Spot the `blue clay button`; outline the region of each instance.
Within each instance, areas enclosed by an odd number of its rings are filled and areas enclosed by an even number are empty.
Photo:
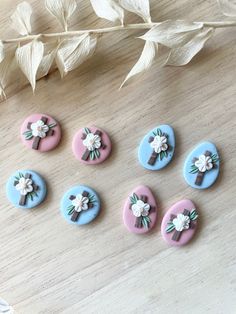
[[[199,189],[204,189],[208,188],[214,184],[219,174],[220,162],[218,153],[216,147],[213,143],[209,142],[203,142],[196,147],[188,156],[185,163],[184,168],[184,177],[186,181],[191,187]]]
[[[138,155],[139,161],[144,168],[151,170],[159,170],[165,167],[169,164],[172,159],[174,153],[175,147],[175,137],[173,129],[168,125],[160,125],[155,128],[148,133],[143,139],[140,144],[139,149]]]
[[[61,203],[61,212],[63,216],[67,222],[72,224],[81,225],[87,224],[91,222],[96,218],[99,213],[100,209],[100,200],[96,192],[91,188],[86,186],[80,185],[81,186],[76,186],[67,191],[63,197]]]
[[[21,170],[16,172],[9,178],[6,186],[6,190],[7,196],[9,200],[15,207],[20,208],[33,208],[37,206],[44,201],[46,196],[47,192],[46,184],[43,178],[37,173],[31,170]]]

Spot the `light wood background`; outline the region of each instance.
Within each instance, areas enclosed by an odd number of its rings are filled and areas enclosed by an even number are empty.
[[[236,50],[235,29],[217,30],[214,37],[190,65],[182,68],[166,68],[159,70],[154,66],[151,70],[133,83],[118,92],[118,87],[140,54],[144,42],[134,38],[143,32],[129,32],[104,35],[100,40],[96,55],[77,70],[69,74],[62,82],[58,72],[54,72],[38,83],[35,95],[22,77],[17,77],[7,90],[8,99],[0,104],[1,133],[0,148],[1,164],[0,199],[1,207],[0,230],[0,296],[9,301],[20,314],[74,313],[117,314],[139,313],[212,314],[234,314],[236,310],[236,277],[235,178],[236,86],[235,82]],[[161,217],[171,205],[183,198],[190,198],[195,202],[201,214],[201,224],[194,241],[185,248],[169,248],[160,236]],[[186,185],[182,175],[183,163],[188,153],[195,145],[204,140],[212,140],[217,146],[223,161],[219,181],[208,191],[197,191]],[[125,199],[131,190],[139,184],[146,184],[152,189],[158,202],[159,224],[148,236],[138,236],[128,233],[122,222],[122,212]],[[170,166],[160,172],[148,172],[139,165],[137,159],[137,148],[142,137],[152,128],[166,122],[174,127],[177,139],[176,154]],[[87,184],[99,192],[102,200],[102,213],[95,222],[82,228],[71,226],[64,221],[59,212],[60,199],[65,191],[75,184]],[[36,170],[44,176],[48,184],[48,198],[38,209],[24,211],[13,208],[6,198],[5,183],[13,171],[26,168]],[[19,140],[19,128],[25,117],[34,112],[48,113],[60,121],[63,131],[63,138],[59,147],[51,153],[42,154],[26,149]],[[80,128],[92,123],[103,128],[110,134],[113,144],[113,153],[109,160],[100,166],[85,167],[72,156],[71,144],[74,133]],[[223,19],[214,0],[189,0],[173,1],[151,1],[153,21],[161,21],[166,19],[217,20]],[[80,12],[73,17],[71,29],[106,26],[111,24],[96,17],[87,1],[80,1]],[[35,12],[34,32],[52,32],[60,29],[56,21],[44,9],[43,1],[30,0]],[[5,38],[18,36],[9,26],[9,17],[20,0],[0,0],[0,37]],[[129,14],[129,22],[140,22],[139,18]]]

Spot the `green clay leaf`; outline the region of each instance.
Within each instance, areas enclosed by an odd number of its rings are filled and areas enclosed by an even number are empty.
[[[197,219],[198,218],[198,214],[196,210],[195,209],[191,211],[190,214],[190,219],[193,221]]]
[[[194,174],[195,174],[199,171],[197,167],[193,168],[191,168],[193,169],[189,171],[189,173]]]
[[[174,226],[173,222],[168,222],[167,224],[166,231],[165,229],[166,233],[170,233],[171,232],[175,229],[175,224]]]
[[[135,201],[135,203],[139,200],[139,196],[138,198],[137,194],[133,193],[133,197]]]
[[[68,215],[71,215],[73,212],[75,207],[73,205],[69,205],[71,206],[68,206],[67,211],[68,211]]]
[[[50,123],[52,124],[48,124],[49,129],[51,129],[55,127],[56,126],[58,125],[55,123]]]
[[[96,158],[98,159],[100,157],[100,153],[98,149],[95,149],[95,152],[94,150]]]
[[[160,160],[162,160],[163,159],[165,155],[163,151],[160,151],[162,152],[158,155],[160,156]]]
[[[85,126],[84,130],[86,134],[87,134],[91,133],[89,129],[86,127]]]
[[[95,159],[95,155],[94,151],[91,151],[90,154],[90,159],[93,160]]]
[[[149,228],[149,224],[147,220],[146,221],[145,217],[142,217],[142,224],[144,228],[148,229]]]
[[[131,196],[130,197],[130,201],[133,206],[135,203],[136,203],[134,198]]]

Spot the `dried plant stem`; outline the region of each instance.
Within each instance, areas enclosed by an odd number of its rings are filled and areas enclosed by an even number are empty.
[[[161,23],[140,23],[138,24],[130,24],[122,26],[122,25],[106,28],[91,29],[74,31],[69,31],[57,33],[42,34],[30,35],[22,37],[10,39],[2,40],[3,44],[19,43],[29,41],[35,39],[46,39],[55,38],[66,37],[70,37],[83,34],[85,33],[96,34],[100,34],[112,32],[130,30],[137,29],[149,29]],[[236,27],[236,21],[228,21],[220,22],[222,21],[218,21],[214,22],[202,22],[205,27],[220,28],[232,27]]]

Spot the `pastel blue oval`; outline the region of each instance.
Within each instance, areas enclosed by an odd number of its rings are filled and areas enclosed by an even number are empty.
[[[175,148],[175,137],[173,128],[168,125],[160,125],[155,128],[148,133],[143,139],[140,144],[138,154],[139,161],[141,165],[145,168],[149,170],[159,170],[167,166],[170,162],[172,160]],[[160,158],[159,154],[154,165],[151,165],[148,163],[151,155],[152,155],[153,150],[149,142],[149,137],[154,137],[157,131],[157,129],[160,129],[162,133],[164,133],[168,136],[168,140],[167,143],[169,147],[167,151],[167,157]]]
[[[185,162],[184,167],[184,177],[187,183],[192,187],[198,189],[206,189],[213,185],[218,177],[220,168],[220,164],[219,155],[215,145],[213,143],[209,142],[204,142],[200,144],[188,155],[188,156]],[[201,185],[196,185],[195,183],[197,175],[197,173],[192,173],[190,172],[192,168],[191,167],[193,164],[193,159],[198,157],[206,152],[207,151],[208,151],[213,155],[217,155],[218,159],[214,164],[216,165],[210,170],[205,172],[204,175]]]
[[[87,224],[91,222],[96,218],[100,211],[100,201],[99,197],[95,191],[91,188],[87,186],[81,185],[73,187],[66,192],[63,197],[61,201],[61,213],[64,218],[68,223],[78,225],[83,225]],[[76,220],[75,222],[71,220],[71,215],[68,214],[68,208],[71,204],[71,200],[69,199],[71,195],[76,195],[81,194],[85,191],[88,192],[91,196],[94,195],[94,198],[93,207],[89,209],[80,212],[77,222]]]
[[[6,191],[7,197],[9,200],[15,207],[20,208],[24,208],[28,209],[33,208],[37,206],[43,202],[45,198],[47,193],[47,189],[46,184],[43,178],[37,173],[31,170],[19,170],[14,173],[8,180],[6,186]],[[20,197],[21,197],[20,192],[16,189],[14,184],[17,179],[21,173],[24,177],[27,173],[31,175],[31,178],[34,184],[38,186],[38,191],[37,189],[35,196],[34,194],[32,198],[29,196],[26,198],[26,202],[25,206],[19,205]]]

